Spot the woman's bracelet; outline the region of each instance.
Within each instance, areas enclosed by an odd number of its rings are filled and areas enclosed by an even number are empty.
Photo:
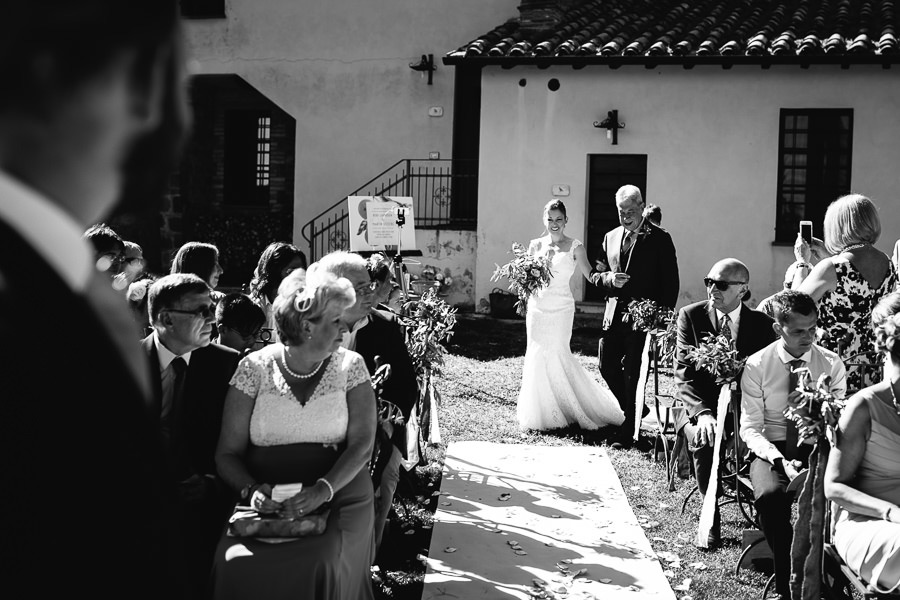
[[[317,479],[317,483],[322,482],[326,485],[329,490],[329,496],[326,502],[330,502],[334,496],[334,489],[332,485],[328,480],[323,477]]]

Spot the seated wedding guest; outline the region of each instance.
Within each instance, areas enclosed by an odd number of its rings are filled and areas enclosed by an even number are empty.
[[[708,299],[680,308],[677,319],[676,366],[674,375],[677,387],[677,398],[683,403],[685,410],[676,412],[675,431],[683,431],[694,464],[695,474],[701,497],[705,496],[711,475],[717,418],[717,406],[721,386],[708,371],[696,368],[687,355],[690,350],[699,346],[707,335],[723,333],[734,340],[739,356],[745,357],[765,347],[776,339],[771,318],[742,304],[742,298],[748,289],[750,278],[749,270],[743,262],[733,258],[726,258],[714,263],[704,280]],[[719,508],[717,503],[712,526],[706,548],[713,548],[721,542]],[[733,433],[734,424],[729,421],[728,425]]]
[[[141,246],[128,240],[124,240],[124,251],[119,271],[114,278],[113,285],[114,289],[125,292],[131,284],[145,274],[145,262]]]
[[[119,272],[124,257],[125,247],[124,240],[110,227],[104,223],[98,223],[93,225],[84,232],[83,237],[90,242],[94,250],[95,264],[98,270],[106,273],[113,280]]]
[[[236,292],[225,295],[216,306],[216,321],[218,336],[215,341],[220,344],[235,349],[243,356],[253,350],[259,333],[265,322],[265,315],[261,308],[257,305],[245,294]]]
[[[212,291],[211,295],[214,302],[218,302],[224,294],[214,290],[218,285],[220,277],[224,271],[219,262],[219,250],[214,244],[194,241],[190,241],[183,244],[176,253],[172,261],[170,273],[192,273],[198,276],[206,282]]]
[[[807,465],[811,445],[800,442],[796,425],[785,417],[784,412],[795,399],[799,372],[806,369],[815,383],[822,374],[831,376],[830,391],[841,399],[846,392],[846,370],[838,355],[815,344],[818,313],[815,302],[808,294],[788,289],[775,297],[775,322],[772,326],[780,338],[748,358],[741,377],[741,402],[740,435],[751,452],[750,474],[759,522],[774,557],[775,591],[785,599],[789,598],[790,554],[793,532],[791,521],[792,496],[787,493],[787,486]]]
[[[838,354],[845,360],[859,353],[874,351],[873,336],[869,323],[872,309],[882,297],[893,290],[897,279],[897,274],[889,258],[874,246],[881,234],[881,224],[876,206],[869,198],[855,193],[837,199],[828,206],[824,219],[825,248],[833,255],[820,261],[797,289],[810,295],[817,303],[819,311],[820,345]],[[856,391],[874,382],[869,380],[875,376],[876,369],[854,369],[848,376],[848,388]]]
[[[897,399],[900,394],[900,293],[894,292],[884,297],[873,310],[872,319],[876,348],[885,358],[884,380],[857,393],[849,399],[839,419],[840,436],[830,453],[824,481],[826,498],[836,504],[832,542],[845,563],[867,583],[881,593],[897,592],[900,588],[900,409]]]
[[[366,260],[357,254],[343,251],[335,251],[326,255],[315,264],[317,269],[348,279],[355,288],[356,302],[343,313],[349,329],[341,345],[362,355],[371,376],[380,365],[389,364],[391,372],[382,389],[382,398],[396,405],[403,414],[404,419],[408,419],[418,396],[418,385],[415,371],[405,343],[403,331],[394,313],[375,309],[375,289],[382,288],[390,276],[390,270],[381,263]],[[389,449],[391,455],[376,481],[378,485],[375,495],[375,531],[376,549],[379,547],[400,476],[400,469],[406,454],[406,427],[394,426],[388,431],[393,442]],[[369,269],[381,279],[373,279]]]
[[[4,4],[0,30],[0,71],[4,83],[0,99],[0,282],[0,360],[5,374],[2,393],[6,410],[0,426],[0,475],[11,509],[3,527],[3,582],[9,594],[38,598],[153,599],[169,597],[163,547],[166,519],[157,431],[150,409],[149,367],[136,342],[134,326],[121,294],[113,292],[108,275],[96,269],[95,247],[82,236],[87,228],[122,208],[122,190],[129,182],[129,157],[167,118],[167,98],[183,99],[178,3],[173,0],[78,0],[31,0]],[[146,156],[141,168],[159,172],[178,148]],[[64,351],[51,364],[44,359],[55,350]],[[62,319],[66,337],[60,337]]]
[[[208,284],[193,273],[177,273],[161,277],[149,287],[147,301],[153,332],[141,342],[154,368],[153,384],[156,394],[161,436],[176,514],[177,530],[170,557],[181,569],[182,584],[191,598],[202,598],[205,591],[218,537],[234,503],[234,497],[216,474],[215,455],[225,397],[239,358],[238,351],[209,342],[214,313]]]
[[[296,246],[286,242],[278,241],[270,244],[264,249],[260,256],[249,286],[249,297],[261,307],[266,315],[266,323],[264,327],[272,332],[273,341],[278,341],[272,304],[276,296],[280,283],[291,272],[296,269],[307,269],[307,260],[305,254]]]
[[[304,270],[294,270],[282,281],[273,306],[281,342],[269,345],[242,358],[228,392],[216,460],[219,474],[241,498],[241,503],[263,513],[278,513],[285,518],[307,515],[327,505],[329,512],[324,532],[281,544],[223,534],[217,548],[213,576],[213,598],[283,599],[372,599],[370,568],[374,559],[373,485],[366,465],[372,453],[376,422],[376,407],[372,384],[361,356],[339,346],[346,329],[343,312],[357,301],[350,281],[320,271],[307,279]],[[279,502],[271,497],[280,484],[302,483],[301,491]]]

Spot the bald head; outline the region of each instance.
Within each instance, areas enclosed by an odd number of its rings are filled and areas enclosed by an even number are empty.
[[[749,277],[749,270],[743,262],[734,258],[725,258],[715,263],[711,268],[706,278],[709,283],[706,286],[707,295],[713,307],[724,313],[729,313],[739,306],[748,289]],[[723,285],[726,289],[718,289]]]

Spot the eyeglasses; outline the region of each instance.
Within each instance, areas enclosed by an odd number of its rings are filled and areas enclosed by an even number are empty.
[[[705,287],[708,288],[711,286],[715,286],[719,291],[725,291],[729,286],[734,285],[739,285],[744,284],[747,282],[739,281],[733,281],[715,280],[707,277],[703,279]]]
[[[361,295],[367,295],[373,293],[377,288],[379,284],[377,281],[373,281],[373,282],[354,287],[356,294]]]
[[[190,315],[207,319],[213,316],[215,312],[215,307],[211,304],[209,305],[203,306],[193,310],[187,310],[168,308],[163,309],[164,311]]]

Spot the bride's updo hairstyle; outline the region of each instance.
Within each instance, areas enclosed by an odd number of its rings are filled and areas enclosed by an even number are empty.
[[[543,218],[545,222],[551,210],[559,210],[567,220],[567,213],[565,205],[561,200],[553,198],[544,206],[543,213]]]
[[[319,271],[315,273],[315,277],[307,277],[307,272],[302,269],[296,269],[288,274],[279,286],[277,295],[273,303],[273,312],[280,341],[287,346],[300,346],[306,341],[303,331],[303,322],[308,321],[317,322],[328,308],[336,306],[343,310],[355,304],[355,292],[350,281],[343,277],[339,278],[326,272]]]
[[[889,353],[895,362],[900,362],[900,292],[894,292],[883,297],[873,310],[871,319],[875,338],[875,347],[878,352]]]

